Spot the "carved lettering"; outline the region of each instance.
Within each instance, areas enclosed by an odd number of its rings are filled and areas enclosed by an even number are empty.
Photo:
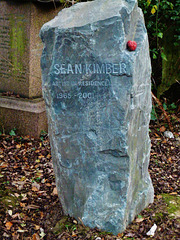
[[[111,64],[107,63],[109,64],[106,64],[106,74],[111,74],[112,68],[111,69]]]
[[[112,67],[112,73],[114,74],[118,74],[118,69],[119,65],[122,65],[120,64],[113,64]]]
[[[60,64],[55,64],[54,66],[55,72],[54,70],[54,74],[59,75],[60,74],[59,65]]]
[[[82,74],[82,65],[80,64],[75,64],[75,74]]]
[[[105,71],[105,65],[103,63],[100,68],[99,64],[96,64],[96,70],[97,68],[96,72],[97,70],[97,74],[102,74],[103,73],[104,75]]]
[[[73,74],[71,75],[78,74],[85,74],[89,75],[94,74],[109,74],[122,75],[127,74],[127,67],[126,63],[122,62],[118,63],[114,63],[90,64],[74,64],[74,65],[69,63],[67,64],[55,64],[54,67],[54,73],[55,75],[68,74]]]
[[[71,71],[71,74],[74,74],[74,72],[71,64],[68,64],[67,73],[68,75]]]
[[[126,68],[126,64],[125,63],[121,63],[120,66],[120,73],[122,74],[126,74],[127,72]]]
[[[92,74],[92,70],[90,69],[92,65],[93,64],[86,64],[86,74]]]

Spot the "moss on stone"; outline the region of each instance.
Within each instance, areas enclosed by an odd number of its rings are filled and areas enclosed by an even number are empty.
[[[10,21],[11,25],[10,40],[10,44],[11,50],[10,55],[12,67],[12,73],[15,77],[23,74],[24,72],[24,67],[23,60],[25,55],[26,43],[26,38],[27,38],[25,30],[25,22],[26,20],[21,16],[16,16],[15,18],[12,16],[11,15]]]

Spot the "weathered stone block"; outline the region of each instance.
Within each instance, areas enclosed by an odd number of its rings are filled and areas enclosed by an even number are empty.
[[[32,137],[39,138],[40,135],[42,130],[47,131],[47,121],[44,102],[42,98],[32,100],[24,99],[9,97],[4,97],[0,95],[0,130],[1,132],[5,131],[7,133],[14,128],[16,129],[16,133],[20,135],[24,135],[24,136],[28,135]]]
[[[85,225],[110,231],[116,234],[123,231],[129,222],[144,208],[153,201],[154,192],[148,169],[150,150],[150,141],[148,133],[151,108],[151,84],[150,80],[151,68],[147,33],[144,24],[142,11],[137,7],[137,1],[115,0],[111,1],[97,0],[92,2],[80,3],[60,12],[57,17],[43,26],[40,33],[44,46],[41,62],[43,79],[43,93],[47,109],[50,136],[56,181],[61,202],[65,213],[77,218],[81,218]],[[126,48],[127,41],[134,39],[138,45],[136,51],[130,53]]]
[[[46,130],[47,128],[45,109],[41,109],[41,113],[33,112],[31,108],[32,104],[31,100],[27,103],[28,99],[24,100],[24,97],[32,99],[36,99],[36,104],[42,96],[40,59],[43,47],[39,36],[39,32],[42,24],[54,17],[61,8],[55,9],[52,2],[50,6],[48,3],[37,3],[37,1],[11,0],[1,0],[0,3],[0,92],[13,92],[21,96],[23,98],[18,100],[2,97],[0,95],[0,129],[4,128],[6,132],[15,127],[18,134],[26,135],[27,134],[38,138],[41,130]],[[22,105],[27,106],[27,110],[23,107],[22,111]],[[44,105],[41,98],[40,100],[42,106]]]
[[[39,37],[39,32],[42,24],[46,22],[52,18],[57,14],[57,9],[55,10],[52,3],[52,7],[46,8],[42,3],[40,7],[40,5],[36,4],[31,1],[1,0],[0,3],[0,92],[11,91],[24,97],[33,98],[42,96],[41,77],[40,59],[42,50],[42,43]]]

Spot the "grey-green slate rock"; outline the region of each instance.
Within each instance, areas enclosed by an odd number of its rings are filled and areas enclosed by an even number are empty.
[[[56,181],[60,199],[65,214],[82,219],[83,223],[91,228],[96,227],[116,234],[123,231],[136,215],[149,204],[153,202],[154,191],[148,171],[150,152],[150,141],[148,133],[151,108],[151,67],[149,53],[148,39],[142,12],[138,7],[136,0],[96,0],[89,2],[79,3],[61,11],[54,19],[43,26],[40,33],[44,46],[41,60],[43,84],[43,93],[46,104],[49,126],[49,130]],[[137,43],[136,51],[129,52],[126,48],[127,41],[134,39]]]

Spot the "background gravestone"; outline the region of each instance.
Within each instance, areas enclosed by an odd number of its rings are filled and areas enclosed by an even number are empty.
[[[40,33],[44,46],[41,62],[43,79],[43,93],[46,104],[49,126],[49,132],[56,179],[60,199],[65,213],[81,219],[85,225],[110,231],[116,234],[124,230],[128,223],[144,208],[153,201],[154,192],[148,169],[150,150],[150,141],[148,133],[151,108],[151,68],[147,33],[144,24],[143,15],[136,1],[115,0],[111,1],[97,0],[92,2],[80,3],[60,12],[57,17],[43,26]],[[126,48],[126,42],[134,38],[138,46],[135,52],[129,52]]]
[[[55,10],[53,4],[49,5],[34,3],[37,1],[11,0],[1,0],[0,2],[0,132],[3,128],[7,131],[16,128],[19,134],[30,135],[36,137],[40,135],[41,130],[47,130],[47,125],[44,102],[42,98],[41,75],[40,60],[42,49],[42,43],[39,37],[39,31],[42,25],[57,14],[57,9]],[[14,99],[7,97],[1,95],[1,93],[5,93],[7,92],[12,92],[16,95],[18,95],[23,98]]]

